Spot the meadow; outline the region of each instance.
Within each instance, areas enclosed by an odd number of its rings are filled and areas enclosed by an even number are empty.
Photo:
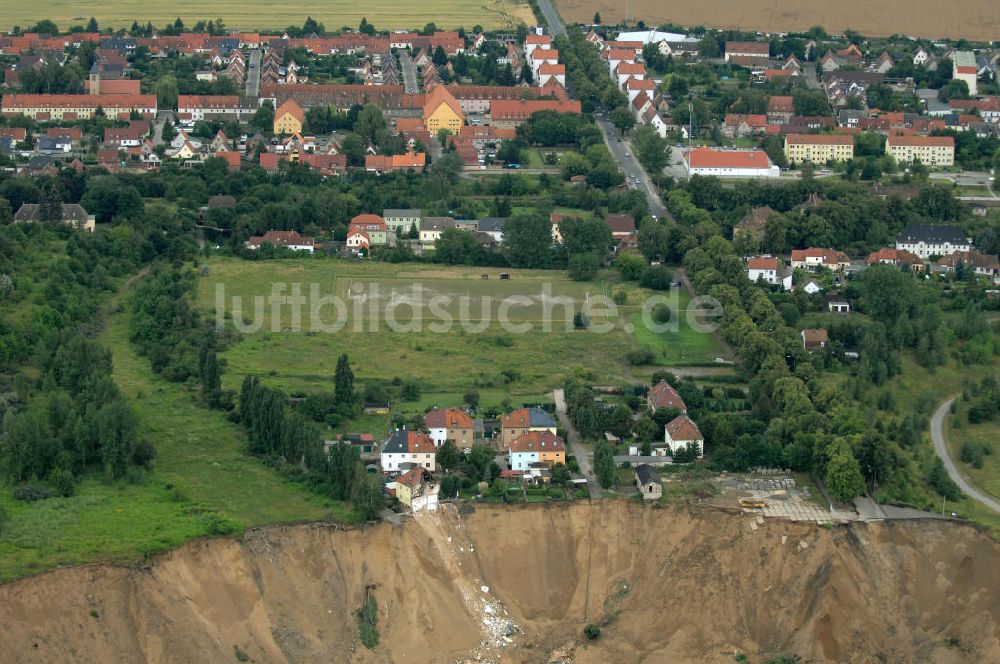
[[[27,27],[44,18],[52,19],[62,30],[76,24],[81,25],[94,16],[101,27],[127,28],[136,20],[142,23],[149,21],[158,26],[165,25],[180,17],[188,27],[200,20],[222,19],[227,26],[244,30],[280,30],[290,25],[301,26],[308,15],[331,31],[344,27],[356,29],[363,17],[380,30],[403,29],[419,29],[432,21],[439,29],[472,28],[477,24],[489,29],[515,28],[520,22],[530,25],[535,22],[529,4],[515,0],[483,0],[479,2],[464,2],[460,0],[404,0],[367,5],[363,8],[344,0],[301,0],[295,3],[276,3],[242,0],[217,0],[209,4],[192,0],[177,0],[146,3],[133,0],[43,0],[37,4],[16,3],[11,0],[0,0],[0,29],[7,30],[16,25]]]
[[[131,563],[194,538],[240,532],[243,528],[272,523],[330,519],[349,521],[355,519],[351,507],[306,491],[244,453],[245,437],[221,412],[205,409],[196,402],[195,393],[182,385],[162,380],[151,371],[148,361],[138,356],[129,342],[129,314],[122,312],[110,315],[102,340],[113,352],[114,378],[137,412],[142,434],[158,449],[154,469],[133,482],[108,482],[94,475],[81,482],[73,496],[28,503],[13,500],[10,490],[0,491],[0,501],[11,517],[0,538],[0,582],[57,567],[98,561]]]
[[[568,375],[583,373],[604,384],[633,380],[627,354],[643,344],[654,348],[658,364],[711,362],[720,347],[714,335],[698,335],[682,321],[677,332],[647,333],[640,321],[641,304],[649,291],[619,281],[616,273],[607,269],[593,282],[572,282],[561,271],[509,270],[510,280],[499,280],[500,269],[369,263],[322,258],[250,262],[225,257],[209,260],[198,288],[199,308],[215,316],[217,289],[225,288],[224,310],[232,314],[235,294],[245,303],[270,294],[273,282],[299,283],[304,294],[311,283],[322,284],[322,292],[340,295],[361,313],[334,334],[307,329],[293,330],[291,307],[283,307],[279,316],[259,316],[260,330],[246,334],[223,354],[227,367],[223,377],[224,387],[236,389],[245,374],[254,373],[292,393],[329,389],[338,356],[346,351],[360,380],[416,380],[422,385],[421,405],[455,405],[464,391],[474,385],[481,391],[484,405],[532,400],[561,384]],[[620,289],[628,293],[628,302],[613,313],[595,306],[590,313],[592,330],[573,330],[573,314],[598,295],[609,296]],[[454,323],[448,332],[434,331],[440,321],[427,301],[433,296],[453,298],[441,311],[458,319],[462,308],[457,299],[468,297],[469,325]],[[395,332],[383,315],[378,320],[372,313],[395,303],[395,324],[413,328]],[[509,326],[498,321],[503,298],[524,298],[508,311]],[[231,317],[223,314],[226,325],[253,318],[248,307]],[[415,312],[432,313],[431,320],[416,321]],[[551,311],[549,330],[544,325],[546,308]],[[414,293],[422,294],[423,303],[416,306]],[[600,325],[610,329],[602,334],[593,330]],[[515,330],[516,326],[531,326],[527,331]]]

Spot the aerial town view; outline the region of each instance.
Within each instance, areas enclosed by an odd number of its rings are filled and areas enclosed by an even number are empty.
[[[708,1],[681,5],[646,0],[403,0],[356,5],[305,0],[293,3],[0,0],[0,664],[98,663],[791,664],[947,664],[1000,662],[1000,11],[986,0],[819,4]]]

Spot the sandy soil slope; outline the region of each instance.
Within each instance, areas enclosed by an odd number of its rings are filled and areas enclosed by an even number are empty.
[[[450,508],[397,527],[385,524],[347,532],[317,524],[252,531],[244,540],[198,541],[137,568],[95,566],[59,570],[0,587],[0,662],[230,662],[245,654],[254,662],[456,662],[473,658],[501,662],[545,662],[556,649],[578,664],[617,662],[731,662],[734,650],[752,655],[793,652],[808,662],[929,662],[1000,661],[1000,545],[972,528],[946,522],[897,522],[828,528],[770,520],[752,532],[747,517],[694,507],[652,508],[627,502],[604,502],[596,505],[491,507],[460,515]],[[378,602],[380,645],[372,652],[361,646],[354,616],[368,588]],[[606,622],[600,641],[577,644],[584,622]]]

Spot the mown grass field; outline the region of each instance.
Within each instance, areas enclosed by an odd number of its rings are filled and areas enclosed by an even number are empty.
[[[379,285],[379,296],[372,295],[364,304],[377,303],[382,311],[389,302],[398,302],[396,321],[413,324],[413,308],[398,298],[417,283],[430,294],[469,298],[471,330],[456,322],[448,332],[433,331],[438,318],[424,319],[420,330],[394,331],[385,320],[374,322],[370,309],[335,333],[291,330],[291,311],[284,311],[276,328],[268,315],[261,318],[262,330],[248,334],[225,352],[224,386],[235,389],[247,374],[254,373],[292,393],[330,389],[338,355],[346,351],[359,380],[415,379],[422,387],[421,405],[458,405],[465,390],[478,385],[484,405],[531,400],[559,385],[567,375],[583,371],[599,382],[619,382],[633,377],[626,355],[641,344],[655,347],[664,361],[710,363],[718,347],[714,336],[693,340],[694,332],[682,324],[679,333],[646,338],[641,324],[633,331],[646,291],[632,284],[621,284],[613,271],[603,271],[596,282],[574,282],[556,271],[509,270],[512,280],[498,281],[499,269],[348,262],[325,258],[252,262],[219,257],[208,262],[208,274],[199,281],[199,307],[214,316],[218,284],[225,287],[224,310],[232,310],[232,295],[240,295],[245,303],[270,293],[273,282],[301,283],[306,294],[310,283],[324,284],[322,292],[344,294],[373,293],[372,285]],[[592,311],[593,324],[608,324],[608,333],[572,329],[572,314],[591,298],[620,289],[629,291],[629,302],[613,317]],[[522,332],[506,329],[498,321],[500,297],[525,297],[524,304],[509,310],[511,325],[530,325],[532,329]],[[552,303],[551,331],[544,330],[545,287],[552,296],[572,299],[574,310]],[[451,314],[461,313],[459,305],[444,308]],[[482,312],[491,312],[491,321],[486,323]],[[485,298],[494,298],[489,306],[482,305]],[[490,273],[490,280],[481,280],[482,273]],[[428,305],[418,310],[433,313]]]
[[[217,0],[209,4],[192,0],[144,3],[133,0],[43,0],[36,4],[17,3],[12,0],[0,0],[0,29],[8,30],[16,25],[27,27],[44,18],[52,19],[62,30],[74,24],[83,24],[93,15],[102,27],[128,27],[137,19],[141,24],[151,20],[158,27],[172,22],[179,17],[190,27],[200,20],[222,18],[227,26],[244,30],[280,30],[288,26],[301,26],[308,15],[323,24],[330,31],[344,27],[357,28],[363,16],[379,30],[400,29],[419,29],[432,22],[442,29],[464,27],[470,31],[476,24],[488,29],[515,28],[521,21],[530,26],[535,22],[529,4],[513,0],[484,0],[477,2],[465,2],[461,0],[408,0],[361,5],[343,0],[301,0],[295,3],[271,3],[258,0]]]
[[[155,468],[138,483],[106,483],[93,476],[81,483],[74,496],[29,503],[14,501],[9,490],[0,491],[0,501],[11,517],[0,538],[0,581],[40,572],[53,567],[94,562],[134,562],[149,554],[175,547],[188,540],[217,533],[222,528],[237,530],[261,524],[326,519],[353,520],[351,508],[305,491],[243,453],[244,437],[222,413],[201,408],[184,387],[155,377],[145,359],[137,356],[128,340],[128,314],[120,313],[110,316],[103,340],[114,352],[114,379],[136,409],[143,434],[157,446]]]

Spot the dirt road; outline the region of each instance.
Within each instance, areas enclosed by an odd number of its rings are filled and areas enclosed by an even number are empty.
[[[936,410],[932,417],[930,425],[933,444],[935,452],[941,459],[950,477],[967,495],[995,512],[1000,513],[1000,502],[990,497],[970,484],[960,472],[950,455],[943,431],[943,424],[957,395],[949,398]]]

